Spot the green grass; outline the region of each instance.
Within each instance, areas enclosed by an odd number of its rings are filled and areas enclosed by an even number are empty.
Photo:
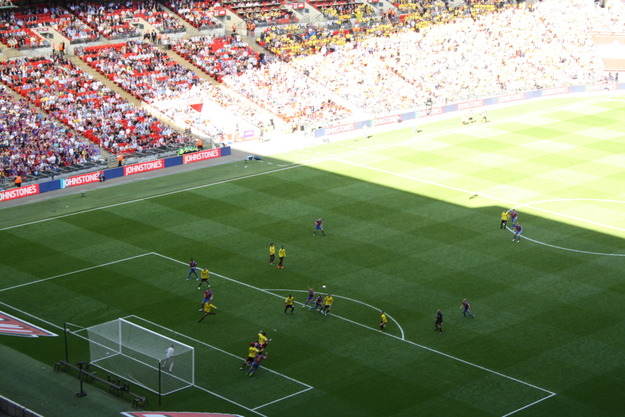
[[[73,415],[113,416],[130,409],[132,402],[107,394],[103,387],[86,384],[87,397],[76,399],[78,380],[67,373],[52,373],[52,364],[65,356],[63,322],[85,327],[123,317],[196,348],[196,386],[164,397],[160,406],[156,395],[132,386],[149,397],[145,410],[226,412],[249,416],[495,416],[623,416],[625,407],[619,399],[625,387],[625,316],[621,315],[625,285],[622,274],[625,258],[625,193],[623,167],[625,160],[625,100],[605,97],[540,101],[490,112],[492,123],[461,127],[457,120],[429,122],[417,136],[408,128],[374,135],[373,140],[347,140],[252,162],[245,171],[236,163],[48,200],[0,210],[0,310],[62,335],[37,339],[2,336],[0,392],[49,417]],[[298,306],[294,315],[283,315],[283,299],[291,292],[301,304],[308,284],[319,290],[325,284],[336,299],[333,315],[326,317]],[[198,324],[201,292],[185,278],[190,257],[209,268],[218,312]],[[250,343],[262,328],[272,339],[264,366],[250,379],[238,369]],[[516,206],[525,229],[521,244],[511,243],[511,233],[498,229],[501,210]],[[71,362],[88,360],[88,344],[75,334],[67,334]],[[267,247],[271,241],[288,249],[284,271],[267,264]],[[445,313],[444,335],[433,332],[433,318],[439,307]],[[478,318],[463,318],[459,306],[462,298],[468,297]],[[312,236],[314,219],[322,215],[328,236]],[[381,309],[391,317],[385,334],[376,331]]]

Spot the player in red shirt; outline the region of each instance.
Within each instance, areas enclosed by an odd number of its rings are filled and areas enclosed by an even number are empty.
[[[323,297],[320,293],[315,300],[315,305],[314,307],[310,307],[311,310],[315,310],[319,309],[321,311],[323,307]]]
[[[194,260],[192,257],[189,263],[189,271],[187,279],[188,281],[193,273],[194,274],[196,278],[196,280],[199,280],[199,277],[197,273],[197,264]]]
[[[465,297],[461,305],[461,309],[463,309],[463,316],[465,316],[466,318],[467,315],[473,318],[475,318],[475,316],[470,310],[470,305]]]
[[[314,295],[314,291],[312,287],[308,287],[308,294],[307,299],[303,306],[303,307],[307,307],[310,302],[312,306]]]
[[[320,216],[315,222],[315,231],[313,232],[313,236],[316,236],[317,231],[321,230],[320,231],[323,233],[324,237],[326,234],[323,228],[322,223],[322,219]]]
[[[512,240],[514,242],[515,240],[518,244],[520,242],[520,238],[523,230],[523,227],[518,223],[513,226],[513,228],[514,236]]]
[[[206,290],[205,290],[201,304],[201,308],[197,311],[203,311],[203,308],[206,303],[211,303],[213,296],[212,290],[210,288]]]

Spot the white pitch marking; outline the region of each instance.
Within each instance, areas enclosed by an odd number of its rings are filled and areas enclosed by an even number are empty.
[[[353,165],[359,167],[406,179],[424,183],[456,191],[467,194],[476,195],[475,192],[419,178],[412,177],[404,174],[401,174],[390,171],[340,159],[336,160],[349,165]],[[524,235],[522,238],[535,243],[557,249],[580,253],[605,256],[615,256],[620,257],[625,256],[625,254],[610,253],[594,252],[574,249],[553,245],[529,238]],[[556,215],[578,221],[582,223],[587,223],[612,229],[625,232],[625,229],[608,226],[595,222],[562,214],[539,208],[531,207],[534,210],[544,212],[549,214]],[[495,201],[507,203],[512,207],[522,207],[538,203],[517,204],[511,201],[498,198],[480,193],[479,196],[490,199]],[[611,201],[605,200],[593,199],[599,201]],[[547,201],[560,201],[558,200],[544,200]],[[577,199],[568,199],[571,200],[579,200]]]
[[[361,301],[351,298],[343,296],[335,295],[337,294],[332,293],[335,297],[344,299],[360,304],[378,311],[383,311],[383,310]],[[403,328],[390,314],[385,314],[396,324],[400,331],[402,341],[405,337],[405,334]],[[305,290],[283,289],[266,289],[266,291],[273,291],[296,292],[301,292],[306,293],[309,291]],[[304,305],[304,303],[296,302],[297,304]],[[366,328],[371,328],[365,325],[361,325]],[[332,315],[339,317],[335,314]]]
[[[411,341],[389,333],[385,333],[387,337],[391,337],[404,342],[431,352],[462,363],[510,380],[546,393],[551,397],[556,395],[555,393],[527,382],[518,379],[490,369],[473,363],[420,344]],[[211,272],[212,274],[228,281],[242,285],[247,287],[281,299],[283,298],[282,296],[237,280],[227,277],[217,273]],[[329,317],[335,317],[340,319],[370,330],[374,330],[372,328],[338,315],[332,315]],[[181,264],[186,265],[188,264],[185,262],[176,260],[167,256],[156,253],[154,254]],[[541,399],[543,400],[550,397],[548,397]]]
[[[362,148],[357,151],[347,151],[340,154],[333,155],[302,163],[296,163],[263,172],[245,175],[238,177],[168,192],[140,198],[80,211],[19,224],[0,228],[0,231],[9,230],[17,228],[72,216],[134,203],[148,200],[156,198],[213,186],[273,173],[295,168],[311,165],[328,161],[337,160],[350,156],[355,156],[366,153],[423,142],[458,131],[459,127],[455,127],[442,130],[397,143],[373,146]],[[519,119],[526,120],[528,116],[539,115],[546,111],[531,113],[526,113],[516,118],[508,118],[495,122],[490,122],[490,126],[507,123]],[[465,130],[474,130],[479,128],[479,126],[468,126]],[[589,102],[602,101],[606,98],[593,98]],[[568,107],[563,105],[562,110]],[[549,112],[553,110],[545,110]]]
[[[269,405],[277,403],[289,398],[303,393],[313,388],[311,387],[305,389],[300,391],[283,397],[273,401],[267,403],[256,407],[251,410],[254,411],[258,409],[263,408]]]
[[[186,338],[204,346],[209,347],[226,355],[233,357],[237,359],[246,359],[235,354],[231,353],[209,344],[193,338],[184,334],[178,332],[174,330],[160,325],[138,316],[134,315],[130,315],[124,318],[135,318],[160,328],[168,331],[179,336]],[[288,376],[272,370],[264,366],[262,367],[269,372],[290,380],[309,389],[314,388],[310,385]]]
[[[153,254],[150,252],[118,260],[78,270],[58,275],[29,282],[1,289],[0,288],[0,292],[6,291],[30,285],[39,283],[58,278],[99,268],[102,267],[122,262]]]

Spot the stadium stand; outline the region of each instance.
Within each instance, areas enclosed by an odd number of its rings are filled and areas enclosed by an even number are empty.
[[[114,82],[126,91],[139,99],[148,103],[167,97],[178,91],[184,90],[199,83],[199,78],[189,69],[175,62],[164,52],[151,43],[137,40],[123,43],[81,47],[75,48],[74,53],[89,65]]]
[[[206,73],[220,82],[224,76],[233,74],[241,75],[244,71],[259,67],[260,63],[259,59],[259,54],[246,43],[242,41],[240,36],[235,34],[226,36],[209,36],[195,37],[187,39],[181,39],[172,46],[173,50]]]
[[[201,103],[222,108],[229,123],[260,127],[287,125],[289,131],[382,115],[422,105],[427,98],[437,105],[520,91],[599,82],[608,79],[588,33],[593,30],[625,31],[625,5],[615,1],[605,8],[583,0],[565,0],[567,7],[553,1],[469,0],[448,2],[437,0],[397,0],[383,8],[343,0],[329,1],[313,0],[306,5],[326,13],[322,20],[304,24],[293,23],[298,17],[288,4],[275,1],[254,1],[132,0],[124,2],[74,1],[57,5],[24,0],[16,3],[19,7],[0,11],[0,41],[12,52],[29,55],[0,64],[2,81],[49,115],[41,123],[69,131],[74,139],[114,153],[146,152],[151,149],[171,149],[194,141],[121,97],[126,91],[172,120],[184,120],[184,124],[218,137],[227,130],[224,123],[203,119],[193,107]],[[49,54],[50,42],[36,32],[50,29],[77,46],[68,51],[81,57],[85,64]],[[235,13],[247,21],[248,35],[257,34],[256,45],[248,45],[244,33],[225,36],[222,21]],[[2,168],[5,176],[20,172],[27,176],[47,171],[45,166],[19,167]],[[79,68],[87,64],[118,85],[110,90],[96,77]],[[156,40],[170,32],[178,35],[170,41],[180,60]],[[138,22],[148,23],[152,42],[141,41]],[[210,75],[219,85],[201,81],[192,69],[192,65]],[[206,31],[200,36],[185,36],[185,23]],[[32,48],[40,48],[42,57],[32,57]],[[62,165],[85,163],[66,158]],[[173,102],[180,104],[181,108],[171,108]]]
[[[135,13],[139,12],[136,6],[137,2],[130,2],[129,6],[126,6],[127,3],[121,3],[111,2],[107,4],[94,2],[73,1],[67,3],[67,7],[79,18],[96,31],[107,39],[119,39],[140,36],[139,30],[129,23],[128,20],[133,18]]]
[[[17,99],[7,91],[6,87],[0,85],[0,108],[2,112],[0,119],[0,176],[6,179],[19,175],[26,181],[54,175],[56,173],[62,173],[65,168],[75,166],[97,166],[101,161],[99,148],[92,142],[80,138],[60,123],[33,109],[26,99]]]
[[[166,149],[194,142],[190,137],[181,134],[160,122],[146,111],[133,105],[74,65],[65,57],[56,55],[49,58],[24,58],[0,63],[2,74],[2,81],[40,108],[76,131],[112,153],[122,152],[127,153],[140,152],[154,148]]]
[[[170,9],[184,20],[195,28],[200,30],[217,28],[222,26],[220,22],[215,18],[215,14],[222,10],[219,3],[215,1],[174,0],[164,2],[165,6]]]

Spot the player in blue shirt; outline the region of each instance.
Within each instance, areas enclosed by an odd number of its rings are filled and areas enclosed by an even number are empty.
[[[193,273],[194,274],[196,278],[196,280],[199,280],[199,277],[197,273],[197,264],[194,260],[192,257],[189,263],[189,271],[187,279],[188,281]]]
[[[309,303],[312,305],[314,302],[314,291],[312,287],[308,287],[308,294],[307,299],[303,306],[303,307],[307,307]]]
[[[512,240],[512,241],[516,241],[518,243],[520,242],[520,238],[523,230],[523,227],[519,224],[518,223],[513,226],[513,228],[514,236]]]
[[[475,316],[470,310],[470,305],[467,299],[466,298],[462,300],[461,309],[463,309],[463,316],[466,317],[467,315],[473,318],[475,318]]]
[[[514,208],[512,208],[509,212],[509,219],[510,219],[513,226],[517,223],[517,220],[518,214]]]
[[[320,231],[323,233],[324,237],[326,234],[323,228],[322,223],[322,219],[320,216],[315,222],[315,231],[313,232],[313,236],[316,236],[317,231],[321,230]]]

